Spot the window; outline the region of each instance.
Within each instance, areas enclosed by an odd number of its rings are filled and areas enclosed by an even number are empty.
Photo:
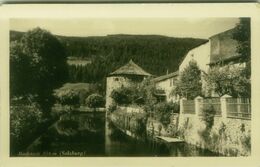
[[[114,81],[119,81],[119,79],[118,78],[114,78]]]

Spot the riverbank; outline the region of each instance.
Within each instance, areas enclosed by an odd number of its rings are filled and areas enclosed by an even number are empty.
[[[105,113],[71,113],[65,115],[51,126],[49,127],[47,132],[43,134],[36,140],[25,150],[21,151],[17,156],[24,157],[93,157],[164,157],[193,156],[217,156],[217,155],[189,144],[185,143],[167,143],[159,139],[153,138],[155,139],[145,136],[141,140],[133,136],[128,135],[120,129],[109,119],[106,119]],[[70,122],[69,127],[67,124],[61,123],[62,121]],[[68,133],[66,132],[73,132],[74,133]]]
[[[135,137],[143,138],[143,136],[147,136],[148,138],[153,139],[156,137],[166,137],[172,140],[177,141],[183,141],[190,144],[203,149],[209,150],[217,155],[230,156],[246,156],[250,155],[250,120],[239,120],[230,118],[226,119],[222,119],[222,117],[216,116],[213,120],[213,125],[210,129],[206,128],[206,124],[203,120],[202,116],[198,117],[197,115],[187,114],[172,114],[170,118],[171,122],[167,125],[164,125],[159,121],[152,116],[145,113],[142,108],[121,107],[119,105],[116,110],[110,114],[111,121],[123,132],[130,136]]]

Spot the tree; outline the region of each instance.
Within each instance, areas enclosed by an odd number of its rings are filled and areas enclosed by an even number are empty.
[[[198,96],[202,94],[202,88],[201,75],[201,71],[195,61],[190,61],[188,66],[181,72],[179,79],[176,84],[176,86],[173,91],[173,94],[180,95],[181,97],[185,97],[189,99],[193,99]]]
[[[247,75],[243,75],[243,76],[248,79],[245,80],[250,80],[251,76],[251,33],[250,18],[240,18],[240,20],[238,24],[236,25],[235,30],[233,34],[233,38],[238,41],[238,45],[237,50],[238,53],[246,63],[246,65],[245,69],[243,73]],[[246,94],[247,97],[250,94]],[[251,88],[247,89],[250,90]],[[249,84],[250,86],[250,83]]]
[[[218,67],[211,68],[208,73],[205,77],[209,93],[210,92],[215,92],[220,96],[227,94],[228,94],[234,97],[250,97],[251,95],[251,84],[247,69],[243,67],[230,66],[220,67],[216,66]]]
[[[246,61],[250,61],[251,59],[251,37],[250,22],[250,18],[240,18],[240,20],[238,24],[236,26],[234,30],[233,36],[233,40],[234,39],[238,41],[238,45],[237,50],[238,54],[242,56]]]
[[[44,111],[48,111],[53,102],[52,91],[56,88],[60,86],[67,78],[67,70],[66,57],[65,50],[62,45],[57,38],[47,31],[39,28],[36,28],[25,33],[20,40],[15,41],[11,43],[10,52],[10,73],[11,97],[20,96],[26,96],[30,94],[36,95],[37,101],[40,105]]]
[[[79,95],[76,91],[70,90],[68,91],[67,91],[63,93],[58,93],[60,94],[56,93],[54,94],[56,98],[61,105],[67,105],[76,106],[80,105],[80,99]]]
[[[86,100],[86,105],[91,108],[93,108],[104,107],[105,103],[105,100],[104,99],[101,95],[97,94],[93,94],[89,96],[88,96]]]
[[[113,98],[116,103],[120,105],[128,105],[132,103],[133,99],[133,95],[135,88],[134,86],[127,87],[121,86],[120,88],[113,90],[110,96],[112,97],[110,98]]]

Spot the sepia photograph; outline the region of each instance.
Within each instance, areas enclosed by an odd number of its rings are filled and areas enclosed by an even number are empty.
[[[251,155],[251,17],[206,17],[194,18],[190,17],[168,18],[130,18],[54,18],[10,18],[9,41],[10,69],[10,157],[17,157],[234,157]]]

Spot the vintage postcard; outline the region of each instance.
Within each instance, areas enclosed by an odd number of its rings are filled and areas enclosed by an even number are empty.
[[[260,166],[259,157],[259,131],[255,128],[259,126],[258,100],[259,96],[258,78],[259,30],[260,25],[259,10],[256,4],[130,4],[89,5],[5,5],[0,8],[2,44],[1,49],[1,162],[5,166],[47,166],[51,161],[53,166],[68,166],[73,164],[99,166],[109,166],[115,163],[131,166],[144,164],[148,166],[213,166],[230,165],[243,166],[247,165]]]

